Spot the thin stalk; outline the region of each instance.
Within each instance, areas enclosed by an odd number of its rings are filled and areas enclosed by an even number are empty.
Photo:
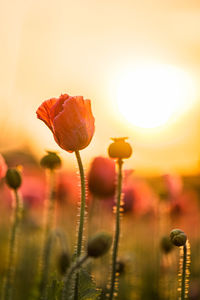
[[[42,258],[42,264],[41,277],[39,289],[40,289],[39,298],[39,299],[43,300],[47,299],[47,288],[48,276],[50,265],[50,260],[52,245],[53,238],[50,234],[50,232],[52,228],[54,218],[55,198],[55,174],[54,170],[50,170],[50,191],[48,204],[47,213],[46,226],[45,231],[44,242],[44,246]]]
[[[81,254],[82,247],[83,233],[84,225],[85,207],[85,182],[84,171],[80,155],[79,151],[75,151],[75,153],[77,160],[79,168],[81,184],[81,202],[80,213],[79,228],[78,232],[77,249],[76,254],[78,258]]]
[[[80,176],[81,184],[81,200],[80,215],[79,224],[78,235],[76,253],[76,258],[77,258],[81,255],[83,236],[84,225],[85,209],[85,205],[86,197],[85,195],[86,191],[85,186],[85,182],[84,171],[82,162],[79,151],[75,151],[76,158],[78,163]],[[78,292],[79,280],[79,276],[78,272],[76,278],[75,282],[74,299],[74,300],[78,300]]]
[[[15,260],[17,245],[19,226],[21,218],[22,209],[22,205],[17,189],[14,190],[15,200],[15,207],[14,218],[12,227],[11,232],[9,247],[8,266],[7,270],[5,286],[4,295],[4,300],[8,300],[12,299],[13,285],[13,280],[16,268],[15,264]]]
[[[52,228],[54,220],[55,200],[55,172],[52,168],[52,170],[50,170],[50,174],[49,183],[50,187],[49,192],[49,198],[47,212],[46,227],[45,232],[46,236],[48,235]]]
[[[116,213],[116,223],[114,241],[113,246],[112,261],[111,280],[110,292],[109,296],[109,300],[112,300],[114,296],[115,289],[116,273],[116,264],[118,251],[118,247],[120,234],[120,207],[121,201],[122,181],[122,166],[123,162],[122,159],[118,159],[117,163],[118,165],[118,175],[117,194]]]
[[[64,285],[62,295],[62,300],[67,300],[68,298],[68,290],[70,283],[70,281],[74,273],[74,272],[78,271],[82,264],[89,258],[88,255],[86,255],[76,261],[69,270],[64,279]]]
[[[181,300],[185,300],[185,295],[186,285],[185,287],[186,279],[186,271],[187,255],[187,248],[186,243],[183,247],[183,254],[182,269],[182,275],[181,290]]]

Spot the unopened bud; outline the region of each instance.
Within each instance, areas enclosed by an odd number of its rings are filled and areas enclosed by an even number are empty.
[[[22,180],[20,173],[17,169],[18,168],[11,168],[13,169],[8,169],[6,175],[6,182],[9,187],[16,190],[17,189],[21,186]]]
[[[101,256],[105,254],[110,249],[112,242],[112,237],[111,235],[107,233],[102,232],[97,234],[89,240],[87,247],[87,252],[88,256],[96,258]]]
[[[132,153],[132,149],[129,143],[128,143],[124,141],[128,138],[126,137],[122,137],[124,138],[112,138],[113,142],[114,141],[112,144],[111,143],[108,149],[108,153],[111,158],[122,158],[120,159],[128,158],[130,157]]]
[[[40,162],[41,166],[45,168],[53,170],[53,169],[60,168],[61,164],[61,160],[59,156],[58,156],[56,152],[53,152],[47,151],[48,154],[43,157]]]
[[[162,237],[160,244],[162,251],[167,254],[168,253],[173,249],[173,245],[171,239],[167,236],[163,236],[165,237]]]
[[[187,240],[187,236],[186,235],[182,230],[178,229],[173,229],[175,230],[172,230],[170,234],[170,238],[172,242],[174,245],[179,247],[180,246],[184,246]]]

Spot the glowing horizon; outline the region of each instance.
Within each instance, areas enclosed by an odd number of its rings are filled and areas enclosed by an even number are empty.
[[[166,126],[174,117],[178,118],[193,105],[196,98],[196,90],[195,83],[186,71],[171,65],[154,63],[138,64],[132,68],[118,73],[120,74],[116,86],[116,97],[119,111],[123,116],[125,120],[137,127],[151,129],[162,126]]]
[[[83,151],[85,161],[89,162],[93,156],[106,155],[110,137],[128,136],[134,151],[133,157],[126,164],[127,168],[133,168],[147,173],[164,172],[172,170],[190,174],[198,171],[200,151],[199,130],[200,113],[199,109],[200,89],[200,58],[198,49],[200,33],[199,5],[193,2],[181,4],[176,0],[167,4],[161,1],[146,2],[120,1],[77,1],[73,2],[67,1],[50,2],[46,0],[38,2],[21,0],[20,2],[4,2],[4,9],[0,11],[2,26],[0,32],[3,47],[1,53],[1,85],[0,92],[1,102],[0,121],[1,135],[1,151],[23,147],[28,144],[38,156],[42,155],[45,149],[59,150],[48,129],[44,128],[36,117],[35,111],[41,102],[52,97],[59,97],[62,92],[72,95],[81,95],[91,100],[92,110],[95,117],[95,134],[90,146]],[[166,87],[166,81],[171,85],[170,93]],[[133,93],[133,82],[136,82]],[[149,100],[146,104],[143,99]],[[128,101],[132,98],[131,105]],[[185,97],[189,93],[191,97]],[[135,67],[136,73],[132,72]],[[154,88],[159,85],[159,89]]]

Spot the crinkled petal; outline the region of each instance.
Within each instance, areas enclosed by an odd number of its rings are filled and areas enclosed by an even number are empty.
[[[54,137],[56,141],[61,147],[67,151],[72,152],[78,150],[84,149],[90,142],[94,133],[94,118],[91,111],[90,100],[84,100],[82,96],[77,96],[75,97],[71,97],[66,101],[65,101],[63,105],[63,110],[55,117],[53,121],[54,131]]]
[[[67,94],[64,94],[62,95],[58,98],[56,102],[51,108],[50,112],[50,116],[52,120],[63,110],[63,106],[64,102],[68,100],[71,97]]]
[[[47,100],[42,103],[39,107],[36,112],[38,118],[44,122],[50,129],[53,133],[53,126],[51,117],[50,113],[51,109],[55,104],[58,100],[59,99],[53,98],[48,100]]]

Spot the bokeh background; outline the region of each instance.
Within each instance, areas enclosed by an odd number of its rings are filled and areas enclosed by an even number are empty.
[[[73,255],[75,241],[77,217],[77,204],[80,195],[76,164],[74,155],[61,150],[55,142],[49,129],[36,116],[36,110],[43,101],[52,97],[59,97],[62,92],[72,95],[81,95],[91,100],[96,127],[95,134],[89,146],[81,152],[87,177],[94,157],[99,156],[107,156],[107,150],[111,137],[129,137],[129,141],[133,148],[133,156],[124,163],[124,174],[123,191],[124,211],[119,256],[123,268],[119,280],[120,289],[118,298],[122,300],[139,299],[177,300],[178,248],[168,254],[161,246],[161,240],[168,235],[172,228],[181,228],[186,232],[191,243],[191,262],[190,299],[200,300],[200,240],[199,236],[200,220],[200,88],[200,2],[195,0],[150,0],[100,0],[55,0],[0,0],[0,38],[1,42],[0,57],[0,150],[9,166],[23,165],[23,182],[20,193],[24,200],[24,213],[20,230],[19,245],[16,261],[15,300],[29,299],[36,300],[38,285],[38,269],[42,246],[42,240],[44,201],[48,196],[48,181],[44,172],[39,165],[39,159],[45,154],[45,150],[57,150],[64,164],[61,170],[57,172],[55,194],[57,202],[55,227],[66,234],[70,254]],[[113,233],[114,223],[113,207],[114,203],[114,196],[104,199],[98,195],[93,195],[89,187],[87,232],[92,235],[96,228],[107,230]],[[12,205],[12,197],[4,179],[0,183],[0,203],[1,219],[0,234],[1,248],[0,277],[4,279],[6,270],[6,259],[11,225]],[[98,287],[106,290],[110,260],[109,254],[105,259],[88,268],[93,272]],[[59,272],[57,259],[62,249],[56,244],[53,255],[49,283],[50,289],[55,281],[60,284],[62,277]],[[180,100],[180,104],[169,118],[154,127],[152,122],[159,116],[160,120],[165,119],[165,111]],[[94,183],[98,172],[108,184],[114,172],[107,172],[102,162],[100,170],[95,170]],[[179,74],[186,76],[186,81],[179,81]],[[193,87],[187,91],[187,84]],[[0,281],[0,291],[4,282]],[[139,116],[140,122],[136,122]]]
[[[127,167],[135,169],[138,174],[153,175],[169,172],[178,172],[185,175],[198,174],[200,146],[199,142],[200,116],[199,104],[200,26],[200,5],[198,1],[181,1],[177,0],[169,1],[112,1],[67,1],[36,1],[5,1],[1,0],[0,21],[1,52],[0,59],[1,67],[0,78],[1,82],[0,93],[1,104],[0,115],[0,126],[1,130],[0,143],[1,152],[19,148],[28,149],[38,157],[47,149],[58,149],[48,129],[36,117],[35,111],[41,102],[52,97],[57,97],[62,93],[67,93],[73,95],[81,95],[92,100],[92,107],[96,122],[96,130],[94,138],[90,146],[81,152],[87,165],[95,155],[106,155],[110,137],[127,136],[134,149],[134,155],[127,163]],[[148,61],[153,64],[170,65],[180,69],[189,75],[195,86],[195,99],[187,99],[188,103],[192,103],[184,113],[170,120],[160,127],[152,129],[142,129],[127,121],[121,113],[117,103],[116,89],[120,80],[127,80],[122,75],[125,70],[136,63],[139,65]],[[125,98],[130,97],[131,108],[133,112],[137,106],[138,99],[132,97],[130,88],[130,93],[125,92]],[[69,167],[71,163],[71,155],[63,152],[63,158]],[[156,108],[152,104],[152,109],[148,107],[149,114],[155,113]],[[151,97],[145,101],[152,101]],[[160,101],[164,99],[161,94]],[[134,90],[134,82],[131,83]],[[159,109],[158,114],[162,113]]]

